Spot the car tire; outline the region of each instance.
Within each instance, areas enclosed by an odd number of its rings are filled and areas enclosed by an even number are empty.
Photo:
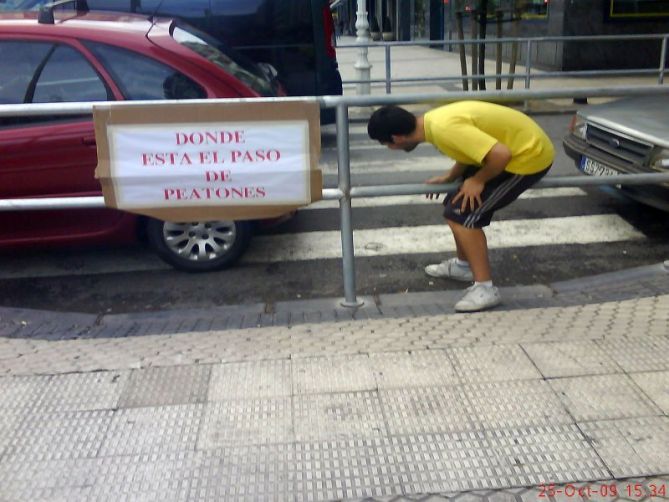
[[[146,225],[146,236],[151,247],[160,258],[177,269],[189,272],[204,272],[224,269],[229,267],[237,261],[248,247],[252,234],[252,222],[227,220],[200,222],[174,223],[153,219],[148,219]]]

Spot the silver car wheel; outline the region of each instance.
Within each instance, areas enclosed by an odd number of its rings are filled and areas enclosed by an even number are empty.
[[[237,238],[236,229],[234,221],[211,221],[209,222],[202,222],[180,223],[164,222],[163,231],[163,236],[168,249],[178,256],[192,261],[201,262],[217,259],[230,250]]]

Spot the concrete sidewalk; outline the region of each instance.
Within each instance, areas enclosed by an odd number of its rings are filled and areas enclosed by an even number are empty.
[[[506,305],[494,311],[472,315],[452,314],[447,293],[413,294],[366,299],[367,307],[344,315],[334,300],[277,305],[270,315],[247,310],[191,311],[99,317],[0,308],[0,464],[0,501],[148,500],[495,500],[657,500],[669,497],[669,273],[660,265],[573,281],[505,290]]]
[[[462,77],[458,52],[420,46],[406,46],[391,47],[391,74],[393,79]],[[657,76],[643,76],[531,78],[530,89],[546,89],[599,86],[604,87],[622,87],[634,85],[657,85]],[[447,82],[405,83],[392,83],[392,93],[424,93],[462,90],[461,80]],[[337,47],[337,54],[340,73],[344,82],[358,79],[354,65],[358,57],[359,49],[351,47]],[[385,51],[383,47],[370,47],[368,51],[368,59],[371,65],[371,79],[385,79]],[[524,89],[526,68],[523,64],[516,64],[513,89]],[[485,63],[485,75],[495,75],[494,45],[491,43],[488,47],[488,58]],[[372,94],[385,94],[385,82],[372,84]],[[338,45],[355,45],[355,37],[345,36],[337,40]],[[355,84],[345,84],[344,94],[355,94]],[[494,78],[487,78],[487,90],[495,90]],[[535,76],[544,73],[541,69],[531,67],[531,73]],[[509,73],[509,64],[505,60],[502,67],[502,73]],[[468,71],[471,79],[471,57],[468,53],[467,58]],[[507,80],[505,77],[502,81],[502,89],[506,90]]]
[[[393,79],[458,77],[462,75],[458,50],[452,52],[424,46],[398,46],[391,49],[391,75]],[[534,90],[564,88],[604,87],[621,87],[658,84],[658,76],[607,76],[598,77],[531,78],[530,89]],[[392,84],[392,94],[408,94],[439,93],[447,91],[463,91],[462,80],[443,82],[400,82]],[[356,48],[338,47],[337,54],[339,69],[344,83],[344,95],[356,95],[356,84],[346,84],[347,81],[353,81],[358,79],[357,73],[354,67],[360,51]],[[577,108],[572,99],[552,99],[548,100],[527,101],[527,109],[532,112],[571,112]],[[371,47],[368,51],[368,59],[371,65],[371,79],[385,79],[385,52],[383,47]],[[513,89],[519,90],[525,88],[525,65],[516,64]],[[488,47],[488,58],[485,63],[486,76],[496,74],[495,61],[495,46],[492,42]],[[374,96],[386,94],[385,82],[371,84],[371,92]],[[352,108],[350,113],[353,118],[365,118],[370,114],[369,109],[364,108],[358,109]],[[355,37],[345,36],[336,40],[339,45],[355,45]],[[410,105],[413,111],[425,111],[435,105]],[[495,79],[487,78],[487,90],[495,90]],[[502,66],[502,73],[510,73],[509,64],[505,61]],[[606,98],[590,98],[589,103],[606,102]],[[531,71],[532,75],[541,75],[543,71],[532,66]],[[468,70],[471,78],[471,56],[467,55]],[[507,89],[507,78],[502,78],[502,90]]]

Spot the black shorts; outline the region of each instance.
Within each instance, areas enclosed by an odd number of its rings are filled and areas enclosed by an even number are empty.
[[[544,170],[530,175],[522,175],[510,173],[505,171],[487,182],[481,194],[482,205],[471,211],[468,207],[463,213],[461,210],[462,198],[458,199],[454,205],[451,201],[460,189],[446,193],[443,203],[444,207],[444,217],[448,220],[453,221],[468,228],[482,228],[489,225],[495,211],[506,206],[515,200],[526,190],[537,182],[547,173],[551,166]],[[463,180],[476,174],[478,168],[472,167],[467,167],[463,175]]]

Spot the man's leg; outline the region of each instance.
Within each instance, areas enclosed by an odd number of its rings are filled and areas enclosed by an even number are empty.
[[[472,270],[474,281],[479,282],[491,281],[491,273],[488,255],[487,240],[485,234],[481,228],[467,228],[454,221],[447,219],[446,221],[453,233],[456,244],[458,258],[468,262]]]
[[[456,232],[452,232],[456,246],[456,254],[458,259],[464,262],[468,262],[465,252],[462,245],[458,242],[458,239],[455,233]],[[450,224],[448,219],[445,219],[446,224]]]
[[[498,305],[501,301],[498,289],[492,285],[490,267],[488,255],[487,240],[485,234],[481,228],[468,228],[447,218],[447,222],[453,233],[459,254],[462,254],[469,263],[473,275],[474,285],[467,289],[462,299],[455,304],[455,310],[461,312],[473,312],[487,309]]]

